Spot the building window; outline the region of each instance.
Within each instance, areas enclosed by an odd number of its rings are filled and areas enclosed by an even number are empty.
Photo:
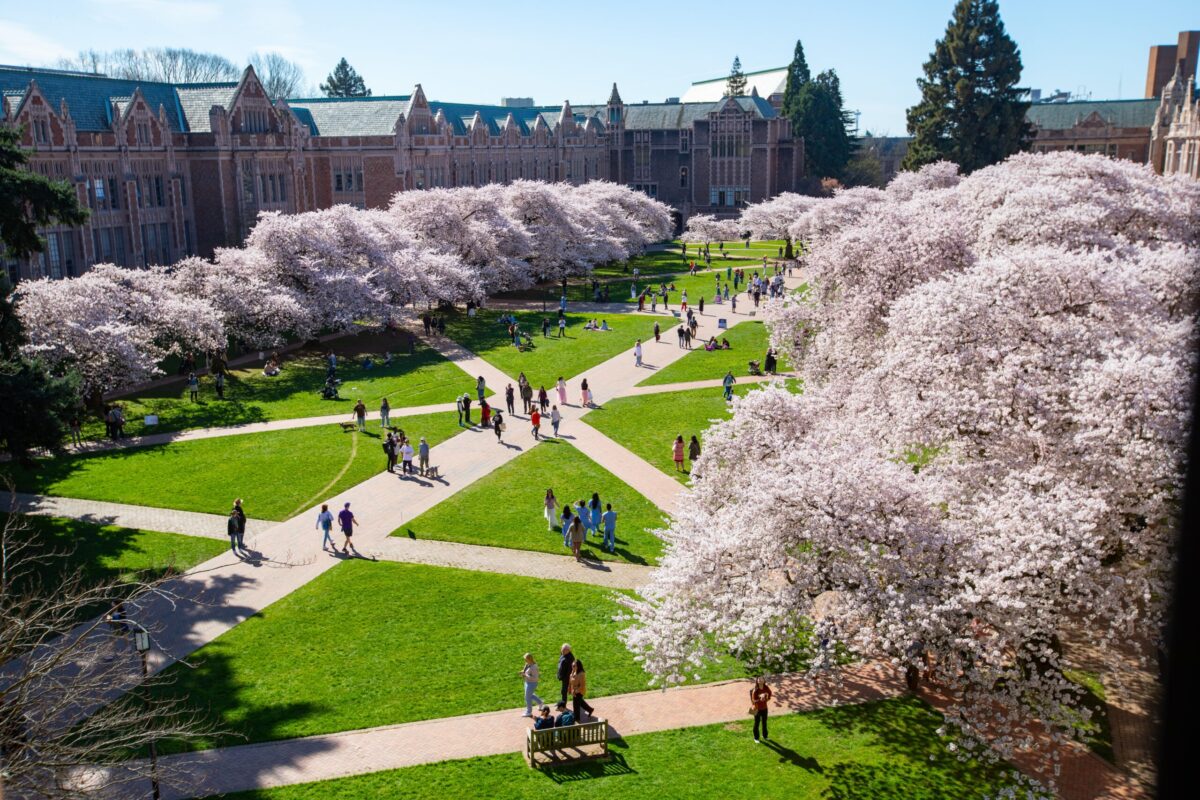
[[[150,131],[148,123],[140,122],[136,124],[136,140],[139,145],[147,145],[151,144],[151,140]]]
[[[690,149],[690,131],[680,131],[679,136],[679,153],[688,153]]]
[[[52,233],[46,237],[46,241],[47,245],[46,252],[47,259],[49,263],[49,269],[50,277],[57,279],[62,277],[62,265],[58,233]]]
[[[33,130],[35,142],[39,144],[50,144],[50,139],[48,123],[45,119],[39,119],[33,121]]]
[[[680,167],[680,172],[679,185],[682,189],[688,187],[689,173],[688,167]]]

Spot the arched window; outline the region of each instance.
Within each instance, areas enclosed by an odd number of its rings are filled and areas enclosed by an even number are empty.
[[[689,173],[688,167],[685,166],[680,168],[679,184],[682,189],[688,187]]]

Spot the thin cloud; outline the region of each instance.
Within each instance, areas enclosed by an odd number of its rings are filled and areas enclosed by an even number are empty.
[[[71,57],[72,52],[61,44],[38,33],[19,23],[0,18],[0,63],[19,65],[29,65],[49,63],[59,58]]]
[[[208,0],[88,0],[104,16],[127,19],[133,16],[166,24],[186,25],[216,21],[221,15],[221,7],[219,3]]]

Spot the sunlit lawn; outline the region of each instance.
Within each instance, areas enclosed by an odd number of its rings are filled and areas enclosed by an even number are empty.
[[[656,385],[722,378],[731,370],[736,378],[749,377],[749,360],[756,360],[763,364],[768,346],[768,335],[764,324],[759,322],[741,322],[718,336],[718,341],[728,339],[732,348],[728,350],[705,351],[702,342],[694,343],[692,352],[675,362],[652,374],[639,385]],[[788,367],[786,360],[780,357],[777,366],[777,372],[787,371]]]
[[[202,376],[199,402],[191,402],[184,377],[166,386],[116,399],[126,410],[127,435],[346,413],[360,397],[371,411],[377,411],[384,395],[393,408],[450,402],[473,385],[470,376],[426,346],[416,342],[413,355],[408,354],[408,337],[374,333],[339,338],[321,346],[284,354],[283,370],[277,377],[264,377],[261,363],[232,370],[228,376],[223,399],[217,399],[212,376]],[[332,348],[337,354],[341,401],[323,400],[320,394],[326,375],[326,353]],[[97,438],[105,433],[102,422],[92,418],[84,433]],[[159,424],[149,429],[143,426],[144,416],[158,414]],[[370,356],[375,366],[364,370],[363,359]],[[384,366],[384,352],[392,353],[392,365]]]
[[[296,737],[448,716],[517,708],[524,703],[519,673],[523,652],[532,652],[543,667],[542,697],[558,699],[559,687],[553,675],[561,643],[569,642],[587,667],[589,694],[598,714],[603,714],[604,696],[647,689],[647,677],[618,637],[617,606],[611,589],[556,581],[548,574],[544,580],[419,565],[353,560],[339,565],[211,642],[192,656],[199,669],[171,668],[176,683],[163,691],[187,697],[191,704],[210,711],[231,732],[255,741]],[[735,663],[724,663],[703,671],[706,681],[740,676],[744,670]]]
[[[551,770],[530,770],[519,753],[443,762],[328,781],[234,795],[230,800],[412,800],[429,797],[506,800],[534,800],[568,798],[572,800],[693,800],[700,798],[759,800],[766,798],[861,800],[954,800],[1001,796],[1012,783],[1012,767],[959,759],[936,733],[942,717],[918,700],[903,698],[770,718],[771,738],[760,745],[752,743],[749,720],[624,737],[610,744],[612,761],[558,766]]]
[[[19,489],[35,493],[212,513],[226,513],[234,498],[242,497],[249,517],[274,520],[283,520],[374,475],[386,467],[377,423],[371,423],[367,434],[349,433],[332,423],[319,426],[221,437],[39,460],[33,470],[0,464],[0,474],[11,473]],[[412,438],[426,436],[431,446],[459,432],[455,412],[411,416],[396,420]]]
[[[599,549],[600,537],[591,537],[583,549],[584,557],[622,560],[637,563],[656,563],[663,543],[648,531],[663,526],[663,514],[634,489],[564,441],[551,440],[538,445],[397,529],[393,535],[443,540],[569,555],[559,525],[549,531],[543,515],[545,490],[551,487],[561,503],[588,499],[597,491],[603,504],[611,503],[618,516],[615,556]],[[514,425],[508,438],[534,444],[525,427]],[[569,424],[561,432],[569,434]],[[549,425],[542,428],[549,434]]]
[[[522,352],[512,345],[507,333],[507,326],[497,321],[502,311],[484,310],[473,318],[463,314],[447,315],[447,335],[507,374],[515,380],[522,370],[536,390],[543,384],[550,392],[560,376],[569,379],[633,347],[636,339],[652,335],[653,320],[622,314],[585,315],[568,312],[565,336],[559,339],[557,329],[557,306],[546,312],[517,312],[516,316],[523,330],[531,334],[533,347]],[[613,330],[607,332],[583,330],[586,322],[593,318],[606,320]],[[541,321],[547,318],[551,323],[550,336],[542,337]],[[502,394],[504,387],[491,386],[492,390]]]

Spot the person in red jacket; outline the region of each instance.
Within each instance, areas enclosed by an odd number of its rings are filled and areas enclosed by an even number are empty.
[[[759,727],[761,721],[762,739],[769,739],[767,723],[768,713],[768,704],[772,697],[772,692],[764,678],[760,677],[755,680],[754,686],[750,690],[751,707],[754,713],[753,735],[755,743],[759,743]]]
[[[540,433],[541,415],[537,407],[538,406],[533,406],[530,416],[532,429],[533,438],[536,440],[540,438]]]

